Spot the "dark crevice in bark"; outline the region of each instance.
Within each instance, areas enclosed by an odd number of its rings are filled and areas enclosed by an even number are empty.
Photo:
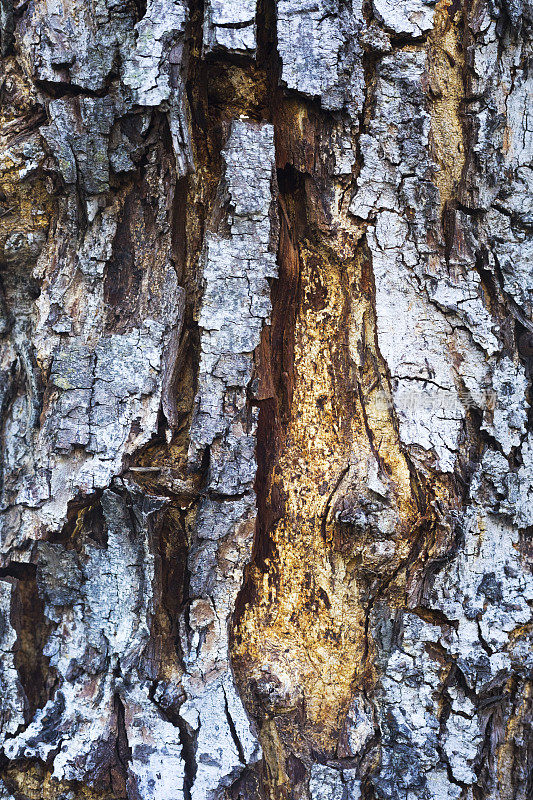
[[[102,546],[106,546],[107,542],[106,526],[101,505],[102,489],[92,493],[84,496],[80,495],[69,502],[67,509],[67,516],[64,524],[61,529],[48,538],[49,542],[62,545],[66,549],[73,549],[80,553],[87,536]]]
[[[36,580],[36,570],[37,568],[35,564],[22,562],[11,561],[8,566],[0,568],[0,578],[14,578],[18,580]]]
[[[132,0],[132,1],[137,13],[137,19],[139,20],[143,19],[146,14],[147,6],[147,0]]]
[[[115,702],[117,725],[117,732],[114,755],[115,757],[115,762],[111,767],[111,782],[114,793],[121,797],[126,795],[128,779],[128,766],[132,759],[132,752],[128,740],[125,722],[125,709],[120,697],[116,694]]]
[[[17,637],[15,648],[15,665],[26,699],[25,718],[29,721],[38,709],[43,707],[51,694],[55,673],[49,666],[49,659],[43,655],[43,650],[51,628],[50,624],[44,615],[44,605],[38,590],[36,569],[35,565],[12,562],[9,566],[0,570],[0,577],[15,578],[15,587],[11,615],[11,621]]]
[[[193,785],[197,770],[196,755],[196,735],[190,732],[187,725],[178,714],[175,723],[179,729],[180,733],[180,741],[182,749],[182,755],[184,762],[184,781],[183,788],[184,800],[191,800],[191,789]]]
[[[411,611],[421,617],[422,619],[430,624],[438,626],[446,626],[457,629],[458,625],[458,621],[448,619],[442,612],[436,609],[431,609],[424,605],[420,605],[409,609]]]
[[[37,85],[44,94],[53,99],[81,97],[100,98],[104,97],[110,93],[111,86],[111,82],[100,89],[95,90],[91,90],[85,87],[79,86],[74,83],[65,83],[46,80],[35,80],[36,87]]]
[[[181,668],[183,661],[178,626],[180,614],[186,602],[188,581],[187,558],[187,541],[184,520],[176,497],[172,493],[169,505],[166,508],[156,532],[157,548],[155,552],[154,609],[149,641],[143,654],[143,662],[146,672],[154,681],[159,679],[165,684],[176,679],[173,668]],[[165,707],[166,716],[172,713],[172,709]],[[171,720],[176,724],[175,715]]]
[[[256,21],[257,31],[257,64],[266,74],[269,114],[268,118],[270,122],[276,106],[276,99],[280,93],[279,82],[281,71],[281,61],[278,53],[277,30],[277,13],[276,0],[258,0]]]
[[[226,693],[224,688],[225,704],[225,713],[228,724],[234,744],[238,753],[239,759],[242,765],[246,765],[246,760],[243,748],[236,729],[235,724],[231,716],[228,704],[227,697]]]
[[[275,524],[283,516],[284,500],[276,487],[272,487],[271,475],[283,441],[283,430],[290,418],[291,413],[294,351],[294,327],[300,295],[300,277],[298,247],[295,243],[302,228],[304,213],[302,209],[304,187],[303,176],[289,167],[278,171],[279,205],[282,210],[278,258],[279,275],[272,287],[272,311],[270,328],[264,332],[265,345],[262,352],[260,368],[266,373],[259,377],[271,386],[274,395],[259,402],[259,416],[256,451],[257,467],[255,486],[258,511],[252,558],[252,563],[264,566],[267,558],[273,555],[272,544],[269,534]],[[251,585],[246,579],[237,601],[234,618],[237,626],[243,605],[250,600]],[[299,208],[296,222],[289,220],[288,209]]]

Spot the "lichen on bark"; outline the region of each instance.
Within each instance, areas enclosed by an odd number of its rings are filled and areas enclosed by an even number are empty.
[[[311,3],[276,0],[0,0],[0,450],[0,796],[6,800],[391,800],[527,800],[533,794],[531,560],[533,457],[530,404],[533,363],[530,73],[533,9],[529,0],[321,0]]]

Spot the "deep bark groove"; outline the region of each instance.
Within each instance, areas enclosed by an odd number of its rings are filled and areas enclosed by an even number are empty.
[[[533,457],[531,380],[533,369],[530,71],[533,13],[530,0],[189,0],[0,1],[0,797],[6,800],[427,800],[528,800],[533,791],[532,608]]]

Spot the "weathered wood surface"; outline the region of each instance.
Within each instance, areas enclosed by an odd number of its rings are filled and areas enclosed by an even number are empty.
[[[530,403],[533,366],[533,130],[531,98],[533,7],[529,0],[204,0],[0,0],[0,275],[1,281],[0,796],[6,800],[239,800],[529,800],[533,795],[533,679],[532,620],[533,440]]]

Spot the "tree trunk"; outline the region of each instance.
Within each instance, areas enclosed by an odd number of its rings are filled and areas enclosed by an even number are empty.
[[[0,603],[0,797],[7,800],[529,800],[533,797],[533,693],[531,535],[533,528],[533,438],[529,421],[533,349],[532,140],[530,59],[533,23],[530,0],[190,0],[0,0],[1,538]]]

